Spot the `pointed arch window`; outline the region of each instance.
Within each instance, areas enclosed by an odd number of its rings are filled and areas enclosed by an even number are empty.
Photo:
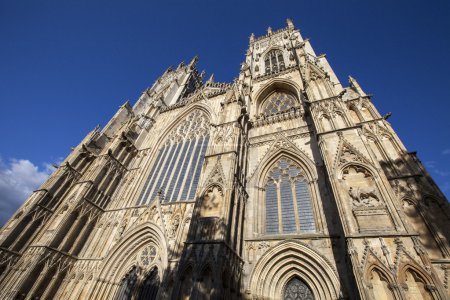
[[[138,199],[138,205],[149,204],[156,196],[160,191],[164,202],[168,202],[184,200],[193,200],[196,192],[201,170],[209,140],[209,119],[203,111],[196,110],[190,114],[174,129],[169,134],[164,144],[160,147],[155,161]]]
[[[125,276],[122,280],[116,298],[118,300],[126,300],[131,299],[131,298],[133,294],[137,279],[138,275],[138,269],[135,265]]]
[[[266,234],[296,233],[315,232],[316,228],[308,183],[302,169],[290,159],[284,158],[280,158],[275,164],[269,172],[266,180],[265,191],[265,207],[266,213],[265,224],[266,222],[265,230]]]
[[[287,284],[284,290],[283,297],[284,300],[314,300],[314,296],[310,288],[303,281],[296,277],[293,277]]]
[[[265,62],[265,72],[268,73],[275,73],[279,71],[283,71],[285,69],[285,65],[282,51],[277,49],[271,51],[266,55],[264,60]]]
[[[295,96],[289,93],[282,91],[275,91],[264,101],[262,109],[265,115],[271,115],[280,113],[288,111],[292,108],[296,107],[299,104]]]

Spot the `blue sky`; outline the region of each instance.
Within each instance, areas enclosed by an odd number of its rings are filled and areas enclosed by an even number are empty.
[[[348,75],[355,77],[367,93],[373,94],[373,101],[382,114],[392,111],[393,115],[389,120],[408,149],[418,151],[418,155],[446,195],[450,195],[450,65],[450,1],[444,1],[226,1],[161,1],[157,3],[130,1],[0,1],[0,127],[2,131],[0,142],[0,225],[4,222],[33,189],[51,172],[51,164],[59,161],[97,124],[104,125],[122,103],[129,99],[133,104],[144,89],[160,76],[168,66],[189,60],[196,54],[200,56],[199,68],[206,70],[208,76],[214,72],[216,80],[230,82],[237,74],[247,48],[249,35],[253,32],[258,36],[264,34],[268,26],[277,29],[285,26],[285,18],[292,18],[304,37],[310,39],[317,53],[326,53],[331,65],[342,82],[346,85]]]

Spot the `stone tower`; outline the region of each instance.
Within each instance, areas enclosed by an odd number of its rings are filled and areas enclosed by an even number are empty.
[[[288,19],[286,27],[259,37],[251,35],[245,60],[234,83],[216,83],[212,77],[206,81],[196,68],[197,58],[174,69],[170,68],[131,106],[126,102],[103,129],[96,128],[86,136],[42,186],[36,190],[0,231],[0,299],[449,299],[449,204],[414,153],[407,151],[384,116],[380,114],[356,80],[350,77],[348,87],[342,86],[324,55],[316,55],[311,45]]]

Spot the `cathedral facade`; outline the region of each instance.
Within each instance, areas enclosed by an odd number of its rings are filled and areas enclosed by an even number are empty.
[[[450,251],[449,204],[414,153],[407,151],[385,117],[380,114],[356,80],[350,77],[348,87],[342,86],[323,54],[318,56],[289,19],[286,27],[259,37],[252,36],[237,78],[231,83],[218,83],[196,70],[197,58],[169,69],[131,106],[127,101],[103,129],[96,128],[86,136],[42,186],[32,194],[0,231],[0,299],[325,299],[449,299]]]

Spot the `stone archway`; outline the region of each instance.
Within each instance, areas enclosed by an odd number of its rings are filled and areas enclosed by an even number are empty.
[[[297,241],[285,241],[268,250],[257,263],[251,275],[249,285],[252,296],[273,299],[281,299],[285,288],[293,278],[299,278],[304,284],[310,288],[315,299],[334,299],[338,298],[340,287],[340,283],[336,272],[325,258],[307,245]]]
[[[91,293],[91,298],[104,298],[112,299],[117,293],[123,279],[133,266],[138,266],[140,271],[139,275],[146,275],[152,270],[158,270],[157,278],[162,278],[163,273],[168,264],[167,251],[167,244],[162,231],[154,222],[148,222],[133,229],[129,232],[125,234],[121,241],[112,249],[102,265],[98,280]],[[145,276],[141,279],[145,282],[146,278]],[[151,253],[146,256],[145,253]]]

